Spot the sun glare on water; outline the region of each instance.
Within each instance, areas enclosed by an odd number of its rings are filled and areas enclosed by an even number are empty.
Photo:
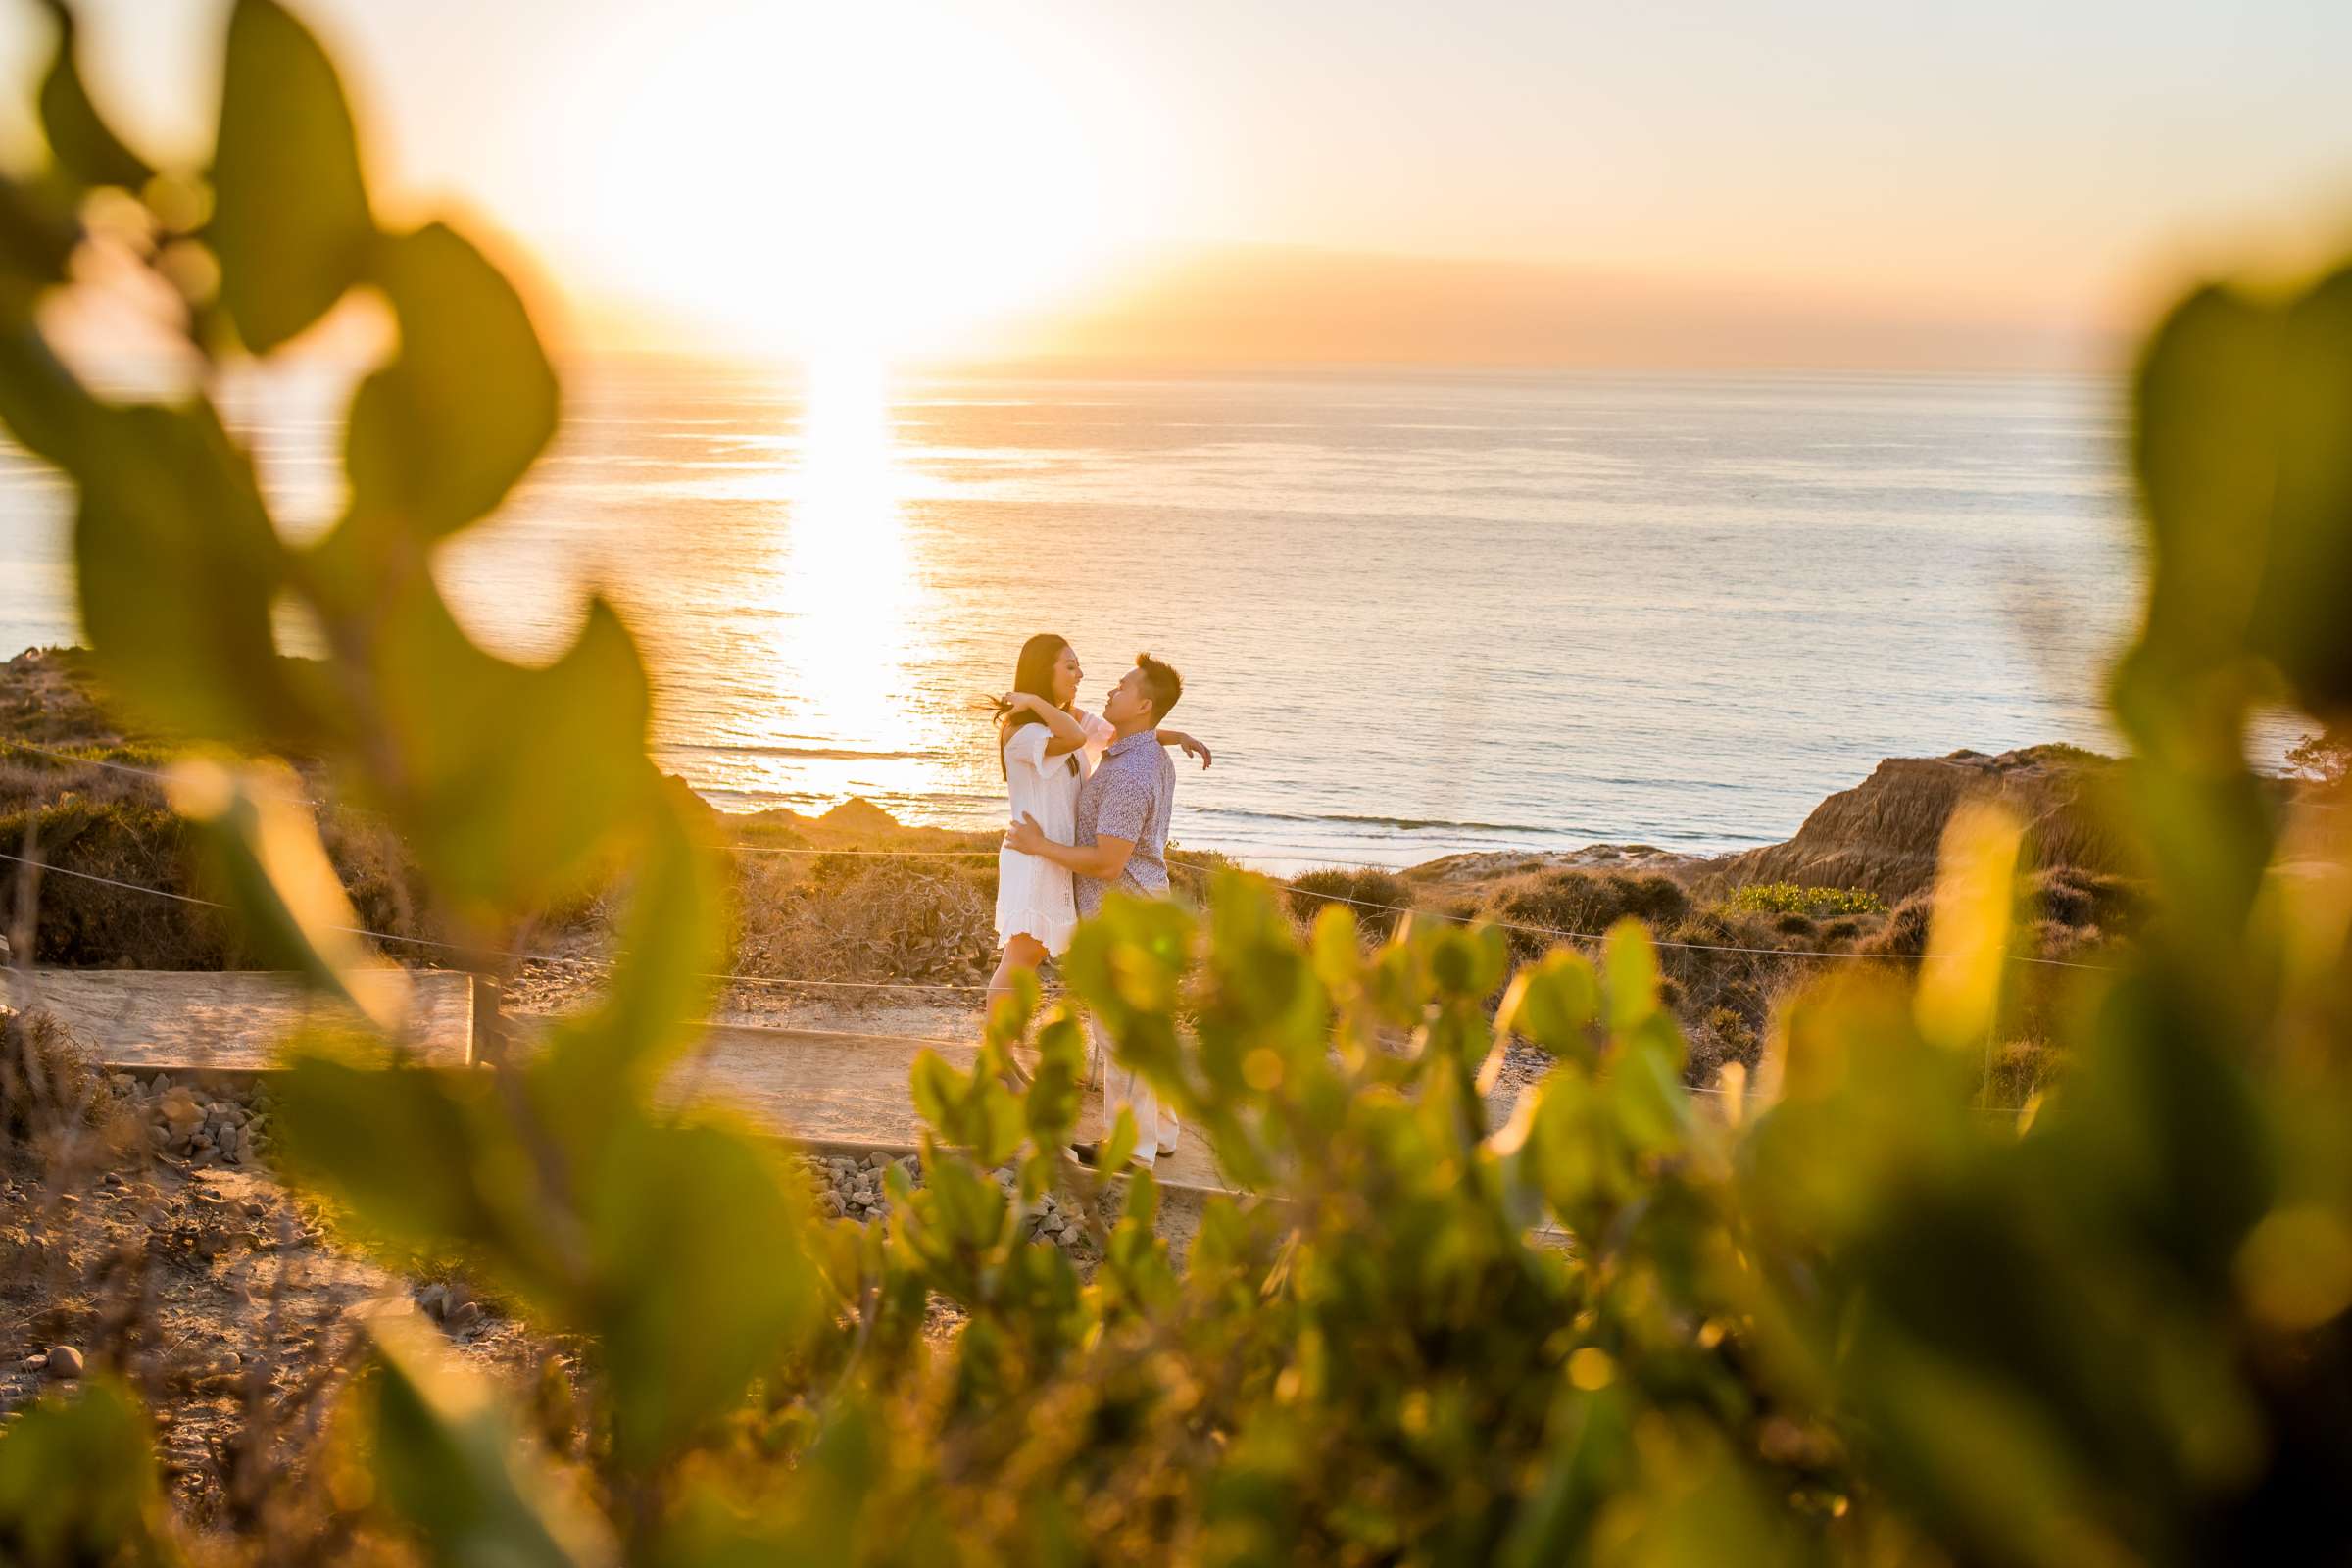
[[[794,742],[872,754],[903,753],[916,745],[919,722],[909,689],[924,590],[907,549],[885,369],[872,356],[855,355],[810,361],[787,495],[789,511],[767,580],[778,632],[771,652],[777,692],[788,695]]]

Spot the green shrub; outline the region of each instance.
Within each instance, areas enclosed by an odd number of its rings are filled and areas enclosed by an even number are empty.
[[[2129,878],[2074,867],[2058,867],[2028,878],[2024,891],[2030,906],[2043,918],[2068,927],[2093,927],[2110,936],[2127,936],[2136,931],[2146,918],[2147,891],[2143,884]]]
[[[1294,917],[1309,924],[1336,900],[1346,902],[1361,927],[1373,937],[1385,940],[1414,906],[1413,888],[1403,878],[1386,870],[1363,868],[1325,868],[1312,870],[1289,880],[1287,901]]]
[[[1681,885],[1667,876],[1557,868],[1504,884],[1492,895],[1484,912],[1506,927],[1514,955],[1523,958],[1537,956],[1560,940],[1552,931],[1596,937],[1621,918],[1636,918],[1655,930],[1666,930],[1690,910],[1690,895]]]
[[[1732,912],[1749,914],[1792,914],[1816,920],[1886,912],[1886,905],[1879,895],[1868,890],[1838,887],[1804,886],[1790,883],[1754,883],[1739,887],[1723,903]]]
[[[1927,953],[1935,895],[1931,891],[1910,896],[1894,907],[1880,930],[1859,945],[1859,951],[1883,956],[1914,958]]]

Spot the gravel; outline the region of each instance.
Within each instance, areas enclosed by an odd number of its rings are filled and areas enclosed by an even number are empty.
[[[114,1072],[108,1079],[123,1104],[143,1121],[149,1142],[156,1152],[185,1161],[194,1167],[251,1165],[268,1147],[274,1102],[266,1088],[253,1083],[234,1086],[200,1082],[196,1074],[175,1078],[160,1072],[144,1078],[125,1072]]]
[[[889,1200],[883,1184],[892,1166],[904,1172],[913,1189],[923,1186],[919,1160],[913,1155],[892,1156],[876,1151],[862,1156],[803,1154],[797,1160],[816,1194],[819,1212],[829,1218],[846,1218],[860,1222],[883,1218],[889,1213]],[[1026,1239],[1048,1241],[1074,1253],[1093,1251],[1079,1200],[1048,1190],[1023,1216],[1021,1235]],[[993,1178],[1015,1205],[1019,1200],[1017,1174],[1010,1166],[993,1171]]]
[[[274,1102],[266,1086],[256,1081],[235,1085],[200,1082],[197,1075],[155,1073],[142,1077],[119,1071],[110,1075],[110,1085],[143,1123],[155,1152],[186,1162],[191,1168],[250,1166],[268,1152]],[[923,1183],[918,1158],[874,1152],[861,1155],[805,1153],[795,1157],[815,1191],[820,1215],[862,1222],[884,1217],[890,1209],[884,1179],[894,1165],[918,1189]],[[1093,1250],[1078,1200],[1050,1190],[1024,1214],[1022,1236],[1054,1243],[1073,1252]],[[420,1291],[416,1303],[436,1321],[461,1332],[481,1322],[483,1308],[470,1301],[461,1286]],[[992,1174],[1013,1202],[1019,1203],[1016,1172],[1004,1166]]]

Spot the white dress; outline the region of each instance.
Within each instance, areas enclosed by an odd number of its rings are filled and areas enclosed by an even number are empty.
[[[1112,726],[1097,715],[1079,709],[1073,712],[1087,738],[1079,751],[1048,757],[1046,750],[1054,735],[1043,721],[1022,724],[1003,747],[1010,807],[1008,820],[1017,822],[1024,813],[1034,817],[1048,838],[1066,844],[1074,838],[1075,807],[1080,788],[1114,736]],[[1001,850],[996,923],[1000,948],[1017,934],[1031,935],[1056,956],[1063,954],[1077,920],[1072,873],[1053,861],[1006,848]],[[1072,757],[1079,759],[1075,773],[1069,764]]]

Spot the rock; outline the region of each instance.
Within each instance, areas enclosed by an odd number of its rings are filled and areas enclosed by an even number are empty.
[[[71,1346],[58,1346],[51,1348],[47,1353],[43,1369],[50,1379],[62,1381],[77,1379],[83,1372],[84,1364],[81,1352]]]
[[[475,1327],[483,1318],[483,1309],[477,1301],[467,1300],[451,1309],[444,1320],[446,1326],[453,1331],[460,1332]]]
[[[821,1210],[827,1218],[840,1218],[844,1211],[844,1205],[838,1194],[829,1190],[822,1193],[819,1200]]]
[[[1824,799],[1789,841],[1701,862],[1693,867],[1692,883],[1701,891],[1727,890],[1743,884],[1777,882],[1868,888],[1893,904],[1932,884],[1943,827],[1962,799],[1996,798],[2017,811],[2026,824],[2028,864],[2038,867],[2072,865],[2108,873],[2134,871],[2132,853],[2099,814],[2093,799],[2113,776],[2113,760],[2066,747],[2038,746],[1990,756],[1966,749],[1938,759],[1887,759],[1861,785]]]
[[[447,1289],[443,1284],[433,1284],[425,1287],[416,1294],[416,1303],[424,1311],[436,1319],[441,1319],[448,1309]]]

